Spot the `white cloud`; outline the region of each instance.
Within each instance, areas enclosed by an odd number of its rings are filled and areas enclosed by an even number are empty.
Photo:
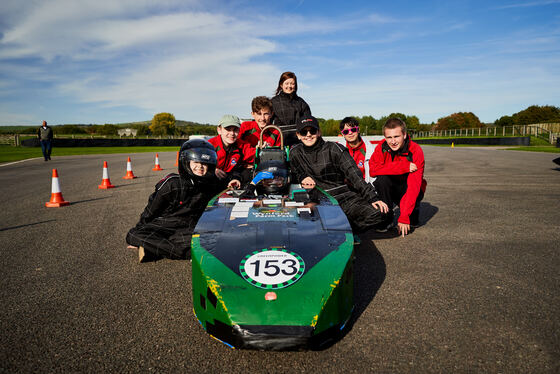
[[[280,73],[285,70],[297,71],[303,97],[309,100],[315,115],[336,118],[348,114],[381,116],[396,111],[417,115],[426,123],[453,112],[471,110],[487,121],[494,121],[492,107],[520,104],[516,111],[537,103],[539,89],[558,102],[558,94],[550,88],[558,86],[558,53],[554,48],[558,40],[558,32],[538,31],[496,36],[491,40],[467,39],[468,33],[461,33],[465,43],[441,42],[446,35],[472,26],[469,16],[449,17],[447,23],[434,28],[421,13],[415,20],[395,11],[396,16],[365,12],[363,17],[281,14],[234,12],[212,3],[175,0],[160,1],[140,0],[107,1],[93,0],[53,0],[32,2],[6,0],[0,4],[0,72],[8,79],[0,85],[0,97],[25,102],[28,98],[13,94],[23,92],[28,81],[52,93],[52,102],[64,101],[68,105],[80,106],[74,113],[95,113],[99,108],[129,113],[130,108],[144,117],[162,111],[173,112],[177,118],[205,122],[215,122],[224,112],[248,117],[251,98],[258,95],[272,95]],[[98,119],[84,118],[73,122],[112,122],[111,118]],[[526,51],[539,54],[538,60],[525,55]],[[385,26],[399,21],[399,29]]]
[[[535,7],[542,6],[558,4],[560,3],[560,0],[546,0],[542,1],[535,1],[525,2],[494,7],[494,9],[501,9],[520,8]]]

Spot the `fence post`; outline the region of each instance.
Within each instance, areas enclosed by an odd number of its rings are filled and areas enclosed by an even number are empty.
[[[505,125],[503,128],[503,136],[505,136]]]

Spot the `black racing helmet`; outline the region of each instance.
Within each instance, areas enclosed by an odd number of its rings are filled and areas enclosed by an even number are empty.
[[[184,143],[181,147],[179,155],[179,164],[178,166],[179,174],[184,177],[191,176],[195,176],[190,167],[190,161],[193,161],[208,164],[209,169],[206,175],[214,174],[217,162],[217,155],[214,146],[207,141],[202,139],[191,139]]]
[[[264,179],[257,184],[257,193],[260,195],[266,194],[281,195],[286,194],[289,187],[289,170],[287,162],[278,160],[269,160],[260,162],[255,171],[255,174],[264,171],[272,173],[274,177],[273,179]]]

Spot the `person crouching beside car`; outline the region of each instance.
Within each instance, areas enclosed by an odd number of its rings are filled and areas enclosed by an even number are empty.
[[[369,172],[371,177],[376,177],[374,185],[381,198],[392,211],[394,204],[399,204],[400,214],[398,220],[398,231],[403,237],[411,231],[411,227],[419,226],[419,213],[420,201],[423,199],[427,184],[424,178],[424,155],[420,146],[411,140],[407,132],[405,122],[398,118],[389,118],[383,126],[384,141],[377,146],[369,162]]]
[[[180,150],[178,170],[179,174],[173,173],[166,176],[156,184],[155,191],[150,195],[147,205],[142,213],[136,226],[129,230],[126,240],[130,248],[138,248],[140,263],[161,258],[182,259],[188,258],[192,234],[195,226],[211,198],[226,188],[225,182],[220,182],[214,172],[217,161],[216,151],[210,143],[201,139],[193,139],[184,143]]]
[[[377,228],[386,225],[388,207],[380,198],[372,185],[365,182],[361,172],[345,147],[337,143],[325,141],[321,136],[321,132],[317,120],[311,116],[302,119],[297,125],[297,136],[302,143],[293,146],[290,152],[290,162],[295,181],[307,190],[318,186],[335,198],[346,215],[355,234],[360,234],[372,228]]]

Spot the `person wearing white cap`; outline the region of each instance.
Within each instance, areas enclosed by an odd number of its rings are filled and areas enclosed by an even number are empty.
[[[216,176],[222,180],[227,180],[230,186],[237,188],[251,180],[251,168],[254,162],[255,150],[250,144],[239,139],[239,133],[241,125],[240,119],[236,116],[232,115],[223,115],[218,124],[217,129],[218,135],[208,140],[216,149],[218,160],[216,168]]]

